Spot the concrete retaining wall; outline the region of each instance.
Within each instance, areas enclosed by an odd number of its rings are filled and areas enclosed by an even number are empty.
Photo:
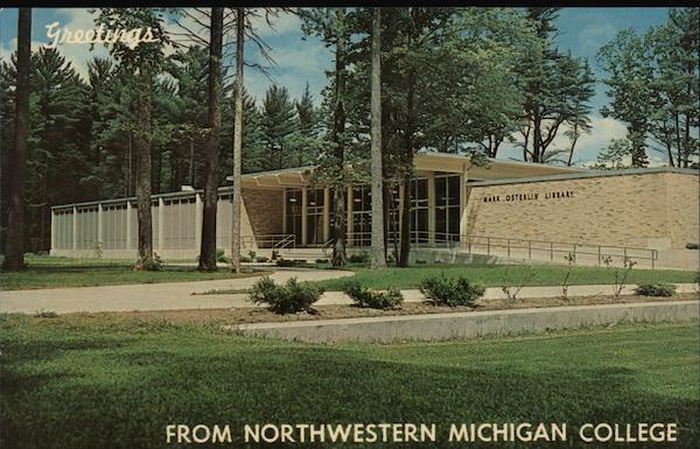
[[[228,329],[246,335],[272,337],[317,343],[338,342],[390,342],[400,340],[439,340],[475,337],[485,335],[510,335],[559,329],[612,324],[623,322],[653,322],[697,320],[700,315],[699,301],[665,301],[633,304],[578,306],[475,312],[467,312],[427,315],[420,315],[278,323],[264,323],[229,326]]]

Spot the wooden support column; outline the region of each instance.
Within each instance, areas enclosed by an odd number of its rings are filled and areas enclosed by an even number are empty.
[[[428,235],[429,245],[434,246],[435,244],[435,235],[436,227],[435,223],[436,215],[436,201],[435,178],[435,173],[431,170],[427,175],[427,183],[428,205]]]
[[[72,231],[72,245],[71,247],[74,252],[77,251],[78,245],[78,212],[77,207],[73,206],[72,226],[73,224]],[[76,254],[73,255],[76,256]]]
[[[330,188],[324,188],[323,191],[323,240],[325,244],[330,238]]]
[[[282,231],[280,231],[284,234],[287,234],[287,190],[285,189],[283,190],[282,191],[282,212],[281,210],[282,216]]]
[[[104,219],[104,215],[102,203],[98,203],[97,218],[97,240],[96,245],[102,247],[103,243],[103,235]]]
[[[158,200],[158,225],[157,229],[158,241],[158,248],[161,253],[160,255],[162,256],[162,252],[165,246],[164,243],[164,209],[165,205],[162,196]]]
[[[195,251],[199,252],[201,247],[202,222],[203,220],[203,205],[202,200],[200,194],[195,193]]]
[[[50,216],[50,224],[51,228],[50,229],[50,248],[49,253],[51,256],[51,252],[55,250],[56,244],[56,231],[55,214],[55,210],[51,209]]]
[[[462,248],[467,245],[466,237],[468,233],[467,206],[468,193],[469,193],[467,186],[468,176],[468,162],[463,165],[462,173],[460,175],[460,242],[462,242]]]
[[[308,244],[307,226],[308,218],[308,190],[306,187],[302,187],[301,192],[301,234],[302,245],[305,246]]]
[[[131,203],[128,199],[126,202],[125,217],[126,223],[125,250],[129,250],[132,249],[131,241],[132,237],[132,208]]]
[[[353,191],[352,186],[347,188],[347,209],[346,230],[348,235],[347,238],[347,242],[348,246],[353,246],[355,238],[356,237],[352,236],[354,226],[353,221]]]

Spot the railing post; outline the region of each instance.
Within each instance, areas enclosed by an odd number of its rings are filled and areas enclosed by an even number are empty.
[[[553,242],[550,242],[550,261],[553,261],[553,256],[554,252],[553,247]]]
[[[531,259],[532,257],[532,250],[531,245],[532,241],[530,240],[528,240],[528,258]]]
[[[507,242],[507,254],[509,258],[511,255],[510,240],[508,237]]]
[[[601,264],[601,249],[600,244],[597,248],[597,265],[600,266]]]
[[[575,262],[576,259],[576,250],[577,244],[574,244],[573,247],[573,256]]]
[[[487,255],[490,255],[490,237],[487,237]]]

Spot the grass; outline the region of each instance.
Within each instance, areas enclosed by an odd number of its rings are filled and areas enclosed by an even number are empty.
[[[170,266],[166,265],[162,271],[131,271],[132,262],[112,260],[86,259],[76,259],[57,257],[29,257],[27,261],[28,267],[22,272],[2,272],[0,276],[0,290],[9,290],[114,285],[225,279],[229,279],[263,275],[269,273],[261,271],[251,271],[233,275],[228,269],[223,268],[213,272],[199,272],[193,267]]]
[[[560,285],[567,271],[567,266],[547,265],[535,265],[531,267],[520,265],[465,265],[442,264],[438,265],[419,265],[402,268],[391,267],[381,270],[372,270],[366,267],[353,267],[356,276],[317,282],[324,290],[342,290],[343,285],[349,281],[358,281],[364,287],[383,289],[394,287],[401,289],[418,288],[422,279],[443,274],[448,277],[465,276],[471,281],[490,287],[501,287],[504,283],[504,279],[509,278],[511,285],[517,285],[520,280],[527,277],[531,270],[534,274],[525,285],[537,285],[541,286]],[[636,269],[632,269],[626,283],[655,282],[688,283],[696,282],[697,273],[690,271]],[[570,285],[595,284],[611,284],[615,282],[615,269],[603,267],[587,267],[574,267],[569,281]]]
[[[222,335],[216,326],[175,324],[162,319],[134,319],[119,315],[85,315],[44,318],[6,316],[0,324],[2,351],[0,367],[0,446],[4,448],[47,448],[165,447],[165,425],[173,423],[231,424],[237,437],[241,424],[272,423],[366,423],[391,422],[437,423],[440,437],[451,422],[566,422],[573,429],[582,423],[678,422],[680,441],[672,447],[694,448],[699,436],[696,409],[700,405],[697,323],[683,324],[631,325],[553,333],[547,335],[433,343],[323,346]],[[573,430],[571,447],[592,447],[575,439]],[[448,447],[444,440],[420,447]],[[470,447],[494,447],[492,443],[469,443]],[[346,444],[341,447],[384,447]],[[244,447],[240,440],[230,447]]]

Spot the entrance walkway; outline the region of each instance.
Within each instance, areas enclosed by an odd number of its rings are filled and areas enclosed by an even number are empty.
[[[0,313],[20,313],[31,314],[42,311],[52,311],[58,313],[146,311],[163,310],[244,308],[255,307],[248,300],[248,295],[244,293],[220,294],[201,294],[214,289],[245,289],[251,287],[259,277],[239,279],[92,287],[26,290],[0,292]],[[312,281],[339,278],[354,275],[352,271],[295,269],[290,268],[274,272],[270,277],[277,282],[283,282],[292,277],[296,277],[301,281]],[[517,298],[555,298],[561,296],[561,288],[557,286],[523,287]],[[582,296],[612,295],[612,285],[577,285],[569,287],[569,297]],[[353,303],[342,291],[330,291],[323,294],[317,305],[348,305]],[[402,290],[405,302],[420,302],[426,300],[418,289]],[[498,287],[486,288],[484,299],[505,299],[505,293]],[[676,284],[678,294],[698,292],[696,284]],[[636,285],[626,285],[622,291],[622,295],[631,295]]]
[[[5,291],[0,293],[0,313],[26,313],[31,314],[41,311],[52,311],[58,313],[91,312],[117,312],[141,310],[212,309],[251,306],[245,294],[191,295],[217,289],[248,289],[260,278],[258,276],[236,279],[109,286]],[[339,278],[354,275],[352,271],[299,269],[276,270],[270,277],[277,282],[283,282],[295,276],[300,281],[316,281]]]

